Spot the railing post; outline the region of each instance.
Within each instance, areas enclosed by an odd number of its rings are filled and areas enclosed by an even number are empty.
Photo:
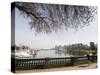
[[[70,61],[72,67],[73,66],[74,66],[75,61],[75,57],[71,57],[70,60],[71,58],[71,63]]]
[[[90,61],[94,63],[95,62],[97,62],[97,56],[91,56],[91,60]]]
[[[49,58],[45,58],[44,68],[48,68],[49,66]]]

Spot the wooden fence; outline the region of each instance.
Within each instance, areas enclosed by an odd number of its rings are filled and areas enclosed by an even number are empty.
[[[22,70],[37,69],[51,68],[55,67],[70,66],[79,65],[80,64],[84,64],[88,63],[87,57],[85,56],[83,57],[71,57],[57,58],[42,58],[38,59],[40,58],[34,59],[18,59],[12,58],[11,64],[12,63],[11,65],[12,69],[13,70]],[[90,61],[93,62],[97,62],[97,56],[90,56]]]

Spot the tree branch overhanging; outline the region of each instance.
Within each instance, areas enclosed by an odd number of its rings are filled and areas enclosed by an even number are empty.
[[[57,31],[61,29],[63,25],[66,29],[71,28],[78,29],[85,26],[89,25],[89,23],[93,21],[94,18],[97,11],[97,7],[89,6],[81,6],[63,5],[49,4],[33,3],[17,2],[15,4],[16,9],[17,8],[26,15],[31,18],[31,22],[29,23],[31,26],[31,30],[33,27],[35,31],[39,33],[42,32],[46,32],[46,33],[54,31]]]

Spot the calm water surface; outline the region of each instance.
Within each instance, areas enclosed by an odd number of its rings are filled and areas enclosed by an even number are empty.
[[[36,55],[35,58],[39,58],[52,57],[50,58],[57,57],[70,57],[70,55],[68,54],[58,52],[55,50],[39,50]]]

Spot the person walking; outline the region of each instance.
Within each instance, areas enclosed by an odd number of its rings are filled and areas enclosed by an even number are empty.
[[[87,56],[88,66],[91,64],[91,58],[90,60],[91,56],[90,58],[90,53],[87,53],[86,58]]]

